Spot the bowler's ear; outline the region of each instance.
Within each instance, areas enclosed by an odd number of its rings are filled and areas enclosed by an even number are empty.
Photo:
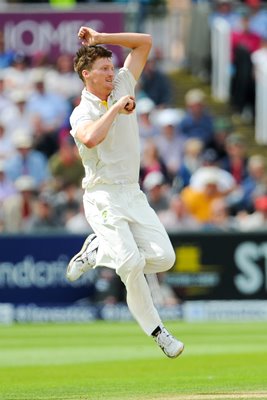
[[[90,73],[88,70],[83,70],[82,73],[83,78],[85,79],[89,77]]]

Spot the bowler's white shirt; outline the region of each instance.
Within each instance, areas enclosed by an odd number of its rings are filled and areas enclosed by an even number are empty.
[[[97,120],[107,111],[107,107],[110,107],[123,96],[128,95],[134,96],[134,90],[136,82],[132,74],[127,68],[123,67],[119,71],[114,83],[114,88],[107,101],[107,106],[97,97],[84,89],[82,93],[80,104],[74,109],[70,117],[71,133],[75,140],[85,169],[85,177],[82,183],[83,189],[90,188],[97,184],[128,184],[137,183],[139,178],[140,158],[140,152],[139,135],[136,115],[136,111],[130,115],[118,114],[113,123],[104,141],[99,144],[95,147],[90,149],[80,142],[76,135],[79,125],[87,121],[93,121]]]

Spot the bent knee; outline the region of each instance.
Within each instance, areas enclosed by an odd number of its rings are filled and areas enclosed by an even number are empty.
[[[145,265],[145,261],[144,257],[139,251],[135,251],[130,255],[126,258],[118,262],[118,266],[116,270],[116,272],[120,277],[123,282],[127,279],[129,275],[133,275],[140,272],[141,271],[143,271]]]
[[[175,262],[176,256],[174,251],[171,247],[167,252],[164,253],[162,261],[162,272],[166,271],[172,268]]]

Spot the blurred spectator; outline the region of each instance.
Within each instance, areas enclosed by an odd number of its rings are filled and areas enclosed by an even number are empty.
[[[13,232],[27,231],[33,216],[33,210],[36,197],[37,193],[37,188],[33,178],[27,175],[21,175],[15,182],[15,187],[17,191],[14,195],[8,197],[2,202],[2,206],[4,226],[4,230],[7,232]]]
[[[5,110],[5,119],[7,130],[9,135],[12,140],[14,139],[14,133],[18,128],[24,131],[28,135],[32,138],[34,133],[34,127],[31,115],[27,109],[27,102],[29,95],[25,92],[21,90],[13,90],[10,94],[10,99],[12,102],[11,106]]]
[[[179,299],[176,294],[172,287],[166,282],[166,278],[167,274],[165,273],[161,273],[157,274],[150,274],[146,275],[146,279],[147,279],[153,300],[154,304],[159,307],[169,307],[177,305],[179,303]]]
[[[115,271],[109,268],[102,267],[97,269],[97,275],[95,283],[95,292],[93,296],[92,301],[96,303],[101,305],[116,304],[125,301],[125,288]]]
[[[35,199],[32,217],[28,225],[27,229],[35,232],[40,231],[42,232],[51,230],[52,229],[63,229],[59,219],[54,207],[52,195],[46,192],[43,192]]]
[[[63,225],[65,225],[67,220],[72,216],[79,212],[82,195],[80,189],[73,183],[65,182],[58,192],[55,196],[54,201],[54,207],[57,215]]]
[[[170,177],[166,166],[164,162],[159,155],[159,151],[153,139],[148,139],[145,141],[143,153],[141,160],[140,173],[140,180],[141,186],[143,186],[143,182],[147,175],[152,172],[161,172],[164,177],[164,180],[169,183],[171,183],[171,177]]]
[[[231,81],[231,102],[234,112],[238,115],[234,116],[241,117],[244,122],[251,122],[254,115],[255,99],[255,82],[254,78],[251,58],[251,54],[260,48],[260,44],[261,40],[259,35],[250,31],[249,24],[250,19],[249,15],[245,12],[242,17],[241,22],[241,30],[234,30],[231,35],[232,62],[233,64],[233,73]]]
[[[1,118],[0,119],[0,161],[9,159],[14,153],[15,151],[15,147],[7,133],[5,124]]]
[[[30,79],[30,65],[29,58],[22,53],[18,53],[14,56],[13,61],[11,66],[5,69],[5,78],[4,76],[5,84],[5,89],[9,94],[14,90],[21,90],[24,92],[29,93],[32,89],[32,85]]]
[[[238,13],[235,10],[233,6],[233,0],[215,0],[213,3],[214,8],[211,14],[210,19],[210,24],[212,25],[217,18],[221,18],[228,23],[231,28],[231,29],[235,29],[238,23],[239,17]]]
[[[136,110],[138,118],[138,122],[139,130],[141,145],[141,153],[143,150],[145,141],[149,138],[153,138],[159,134],[159,128],[154,122],[152,116],[153,111],[155,108],[155,104],[151,99],[147,97],[144,97],[137,100]]]
[[[217,156],[217,160],[221,160],[222,159],[227,155],[226,150],[226,140],[227,138],[233,130],[233,126],[231,121],[226,117],[219,117],[215,119],[214,124],[214,133],[213,140],[210,147],[215,151]]]
[[[159,111],[156,119],[157,123],[160,127],[160,134],[155,137],[155,142],[157,146],[160,157],[163,161],[167,168],[169,175],[173,178],[177,173],[180,167],[182,160],[184,148],[185,139],[184,135],[180,132],[178,128],[178,124],[181,120],[182,116],[180,110],[176,109],[166,109]]]
[[[168,231],[180,231],[197,230],[200,226],[198,222],[188,211],[185,205],[180,196],[177,194],[171,197],[169,208],[165,210],[159,212],[158,215],[161,221],[167,230]]]
[[[158,69],[157,64],[157,60],[154,58],[150,58],[147,62],[143,71],[141,78],[139,90],[147,96],[155,103],[156,107],[167,107],[172,105],[173,99],[172,89],[170,80],[165,73]]]
[[[263,8],[263,5],[261,0],[246,0],[245,2],[249,10],[250,18],[249,25],[250,31],[258,35],[258,36],[262,36],[267,34],[267,12],[266,8]]]
[[[48,162],[50,171],[52,176],[55,180],[56,185],[59,189],[64,183],[72,183],[79,186],[84,175],[84,168],[82,164],[78,155],[78,150],[71,136],[69,134],[68,137],[64,137],[60,142],[58,151],[51,156]]]
[[[228,231],[237,230],[238,226],[236,219],[231,215],[230,210],[225,199],[222,198],[214,200],[211,204],[211,210],[210,219],[207,224],[206,224],[201,228],[207,230]]]
[[[65,227],[68,232],[75,234],[84,234],[88,235],[89,228],[88,222],[84,214],[84,210],[82,202],[80,205],[79,211],[75,212],[71,210],[65,214]]]
[[[254,198],[261,195],[267,193],[267,183],[266,164],[265,157],[256,154],[249,157],[248,162],[248,176],[244,180],[241,185],[241,197],[239,201],[235,206],[239,210],[245,210],[251,213],[254,209]]]
[[[0,162],[0,209],[1,207],[2,202],[10,196],[15,194],[16,190],[13,182],[6,177],[4,163],[1,159]]]
[[[220,161],[220,166],[231,174],[234,178],[237,184],[241,184],[248,175],[247,166],[247,147],[243,136],[237,133],[231,133],[226,140],[226,151],[227,155]]]
[[[225,193],[221,186],[222,185],[221,178],[217,170],[212,167],[207,167],[207,173],[203,174],[201,181],[199,180],[193,181],[193,185],[191,184],[193,177],[191,179],[190,185],[184,188],[181,192],[181,198],[189,212],[199,223],[204,224],[208,223],[211,218],[211,206],[213,201],[219,198],[225,198]]]
[[[148,174],[145,178],[143,184],[143,188],[147,196],[150,206],[157,212],[168,209],[169,205],[170,196],[170,192],[169,187],[165,185],[164,177],[162,173],[156,171]]]
[[[40,152],[32,149],[32,139],[24,131],[18,130],[14,133],[14,140],[17,152],[11,157],[7,160],[6,165],[6,171],[7,175],[10,179],[14,181],[22,175],[30,175],[34,179],[35,183],[38,187],[45,184],[50,179],[50,175],[48,167],[48,162],[44,155]]]
[[[255,198],[254,203],[254,207],[255,211],[251,214],[249,214],[245,212],[240,213],[237,215],[238,225],[240,230],[243,231],[261,230],[266,231],[267,227],[267,196],[266,194]]]
[[[174,185],[176,190],[174,191],[179,191],[186,186],[189,185],[190,179],[193,173],[201,166],[202,162],[202,157],[201,157],[203,149],[203,142],[196,138],[186,139],[184,146],[184,153],[181,165],[175,179]]]
[[[37,73],[34,78],[34,85],[35,89],[29,98],[27,105],[27,109],[31,114],[34,122],[35,130],[35,142],[34,147],[48,157],[55,153],[58,149],[58,139],[59,131],[69,114],[70,108],[70,104],[63,96],[46,90],[44,80],[44,73]]]
[[[82,83],[78,76],[73,69],[73,60],[71,55],[66,54],[62,54],[57,58],[55,67],[49,70],[45,75],[45,85],[48,92],[55,93],[60,95],[69,100],[78,95],[80,95],[82,88]]]
[[[192,89],[187,92],[185,97],[186,109],[186,113],[179,125],[181,132],[188,138],[194,137],[202,140],[205,147],[208,147],[212,142],[214,134],[214,125],[213,127],[214,120],[208,111],[204,103],[205,95],[203,91],[199,89]]]

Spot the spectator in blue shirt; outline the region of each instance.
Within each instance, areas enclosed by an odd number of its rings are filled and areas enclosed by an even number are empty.
[[[35,184],[39,187],[46,183],[50,178],[50,176],[47,159],[41,152],[32,149],[32,139],[23,131],[19,130],[14,133],[14,140],[17,152],[11,157],[6,162],[5,168],[7,177],[14,181],[22,175],[27,175],[33,178],[35,182]]]
[[[181,122],[180,123],[179,127],[183,135],[187,138],[197,138],[202,140],[205,148],[209,146],[212,142],[214,134],[214,120],[207,110],[204,101],[205,95],[203,91],[199,89],[192,89],[187,92],[185,97],[186,109],[186,113]]]

